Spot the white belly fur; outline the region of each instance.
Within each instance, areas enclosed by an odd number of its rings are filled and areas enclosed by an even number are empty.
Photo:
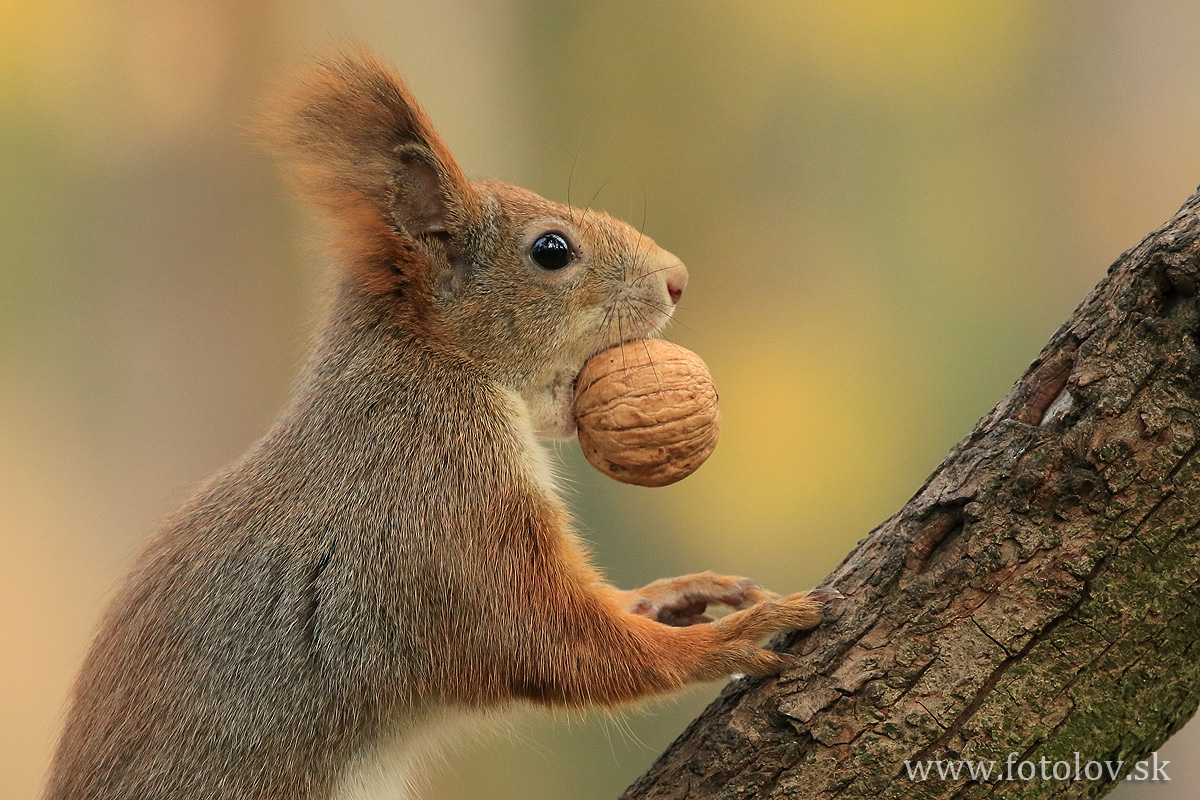
[[[431,778],[445,764],[445,753],[476,742],[499,727],[507,715],[464,710],[443,709],[417,720],[408,722],[364,751],[348,764],[335,784],[329,800],[416,800]]]

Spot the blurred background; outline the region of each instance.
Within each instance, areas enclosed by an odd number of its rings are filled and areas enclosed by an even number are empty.
[[[1200,182],[1200,5],[1186,0],[1061,2],[957,0],[567,2],[484,0],[0,0],[0,605],[0,797],[36,797],[71,682],[101,609],[149,531],[195,482],[236,455],[268,425],[303,357],[323,270],[312,222],[290,199],[243,129],[257,98],[279,72],[328,40],[362,39],[399,64],[469,175],[519,182],[553,199],[587,202],[631,220],[688,263],[693,280],[669,335],[706,358],[722,393],[722,444],[703,470],[679,485],[654,491],[615,484],[586,466],[573,443],[560,448],[582,528],[614,582],[633,587],[660,576],[714,568],[786,590],[815,586],[865,533],[902,505],[947,451],[1001,397],[1117,255],[1169,217]],[[719,688],[709,687],[621,719],[538,719],[451,759],[427,797],[615,798]],[[1200,728],[1193,724],[1163,749],[1173,783],[1119,788],[1118,798],[1194,796]]]

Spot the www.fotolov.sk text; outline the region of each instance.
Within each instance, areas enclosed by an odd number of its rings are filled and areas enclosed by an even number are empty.
[[[1103,779],[1115,781],[1121,773],[1125,762],[1121,760],[1109,761],[1083,760],[1079,752],[1075,752],[1073,760],[1052,761],[1044,756],[1036,761],[1025,760],[1017,761],[1019,753],[1011,752],[1005,761],[935,760],[903,763],[909,780],[919,782],[930,780],[953,781],[966,779],[977,782],[1032,781],[1097,781]],[[1170,781],[1165,768],[1171,761],[1160,761],[1156,751],[1151,757],[1134,764],[1124,779],[1138,781]]]

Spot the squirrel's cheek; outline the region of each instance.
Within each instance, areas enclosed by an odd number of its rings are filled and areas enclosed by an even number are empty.
[[[576,434],[576,422],[573,405],[574,393],[572,381],[554,383],[550,389],[545,416],[545,429],[542,435],[552,438],[568,438]]]

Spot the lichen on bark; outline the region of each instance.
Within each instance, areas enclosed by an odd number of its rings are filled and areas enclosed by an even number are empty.
[[[624,796],[626,800],[663,798],[851,798],[1100,797],[1116,784],[1108,773],[1098,780],[909,780],[903,763],[933,760],[1022,761],[1122,761],[1118,779],[1194,715],[1200,695],[1200,458],[1200,191],[1169,222],[1119,258],[1004,399],[958,444],[905,507],[870,533],[827,579],[845,594],[818,631],[781,638],[776,644],[801,656],[798,665],[776,680],[735,680]]]

